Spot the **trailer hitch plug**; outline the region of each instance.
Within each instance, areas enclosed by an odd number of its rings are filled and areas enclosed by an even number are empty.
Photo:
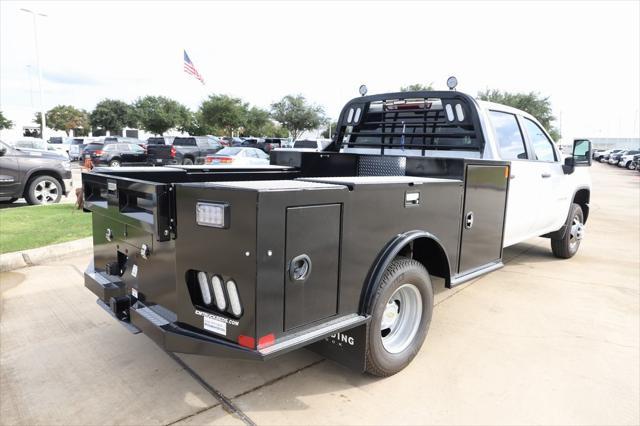
[[[128,321],[130,316],[129,310],[131,305],[131,299],[127,296],[118,296],[116,297],[111,297],[109,301],[110,307],[112,311],[116,318],[122,321]]]

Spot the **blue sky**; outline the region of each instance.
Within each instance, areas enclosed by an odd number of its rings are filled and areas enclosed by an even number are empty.
[[[15,122],[27,121],[39,106],[32,19],[19,8],[29,8],[49,15],[39,20],[45,108],[67,103],[90,110],[99,100],[109,97],[129,101],[148,94],[170,96],[194,109],[208,93],[225,93],[238,96],[263,108],[287,93],[301,93],[314,102],[324,106],[329,116],[336,117],[345,101],[357,95],[359,84],[366,83],[371,93],[397,90],[400,86],[417,82],[431,83],[443,89],[448,75],[457,75],[460,90],[473,94],[488,87],[512,91],[536,91],[551,97],[555,114],[562,117],[562,131],[567,138],[582,136],[638,137],[640,110],[640,2],[401,2],[236,2],[112,1],[108,2],[0,1],[0,108]],[[182,71],[183,47],[207,82],[205,87]]]

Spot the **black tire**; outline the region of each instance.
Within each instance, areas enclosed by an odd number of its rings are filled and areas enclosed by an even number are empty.
[[[627,169],[631,170],[635,170],[636,168],[636,163],[635,165],[633,161],[632,161],[628,163],[626,167],[627,167]]]
[[[563,238],[556,239],[552,238],[551,241],[551,246],[554,256],[564,259],[568,259],[574,256],[578,251],[583,233],[583,229],[579,229],[573,230],[573,226],[579,223],[580,227],[584,227],[584,217],[582,209],[580,205],[573,203],[570,209],[570,213],[568,217],[567,228]]]
[[[182,162],[183,165],[192,165],[194,164],[192,159],[190,158],[184,158]]]
[[[404,369],[414,358],[422,346],[430,324],[433,308],[433,289],[428,272],[422,264],[412,259],[399,257],[394,259],[385,271],[381,280],[378,284],[369,307],[369,312],[372,316],[366,351],[366,372],[373,375],[383,377],[390,376]],[[408,333],[403,345],[399,345],[398,352],[394,353],[387,349],[388,342],[384,342],[385,337],[392,337],[392,333],[397,334],[397,330],[392,331],[391,327],[383,329],[383,316],[388,310],[388,304],[394,306],[390,299],[397,294],[407,290],[417,298],[418,293],[421,299],[421,309],[417,308],[413,311],[409,310],[407,302],[405,314],[401,313],[403,308],[399,302],[394,300],[398,307],[398,311],[394,324],[402,323],[403,315],[414,320],[409,327],[415,327],[417,314],[408,315],[412,312],[421,312],[417,325],[417,330]],[[405,349],[399,349],[406,345]]]
[[[18,198],[10,198],[8,199],[0,200],[0,203],[5,204],[10,204],[18,200]]]
[[[599,162],[604,163],[606,161],[604,157],[600,157]]]
[[[119,158],[115,158],[109,161],[109,167],[121,167],[121,162]]]
[[[25,194],[25,198],[28,204],[33,205],[56,203],[60,201],[62,194],[62,185],[56,178],[48,175],[36,176],[33,180],[31,180],[27,186],[27,190]]]

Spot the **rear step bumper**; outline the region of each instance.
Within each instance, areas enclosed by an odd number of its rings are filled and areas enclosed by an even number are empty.
[[[317,326],[287,336],[277,340],[273,345],[253,350],[182,326],[177,322],[171,322],[148,306],[136,300],[128,310],[128,319],[121,322],[134,326],[145,334],[166,351],[240,359],[257,360],[266,360],[319,341],[329,336],[349,330],[368,323],[371,318],[354,314],[338,318]],[[120,281],[115,281],[94,270],[91,263],[85,272],[85,286],[103,301],[106,305],[110,305],[111,298],[118,299],[126,296],[126,286]],[[115,319],[120,321],[115,312],[110,312]]]

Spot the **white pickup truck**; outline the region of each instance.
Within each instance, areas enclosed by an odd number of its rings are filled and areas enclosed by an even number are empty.
[[[265,361],[303,346],[358,370],[381,376],[393,375],[411,362],[424,342],[432,316],[434,292],[430,276],[443,278],[445,287],[452,287],[502,267],[503,248],[536,236],[550,237],[553,254],[566,259],[577,253],[589,213],[591,144],[588,140],[575,140],[571,157],[563,158],[548,134],[531,115],[509,107],[479,101],[455,90],[368,95],[350,100],[340,114],[335,137],[325,150],[275,149],[270,154],[270,165],[227,167],[182,165],[148,168],[97,168],[83,175],[84,207],[93,214],[94,257],[85,274],[85,284],[116,317],[142,331],[168,351]]]
[[[442,147],[443,137],[439,142],[423,148],[421,135],[419,144],[405,122],[403,146],[383,149],[384,155],[477,159],[510,161],[510,177],[503,245],[507,247],[537,236],[549,237],[554,255],[561,258],[569,258],[575,254],[585,233],[584,225],[588,217],[591,187],[589,169],[585,167],[574,167],[574,158],[581,159],[576,165],[591,165],[590,151],[592,146],[588,140],[577,140],[573,154],[565,158],[545,129],[533,116],[521,110],[492,102],[480,101],[464,95],[477,111],[485,143],[480,147],[471,141]],[[429,99],[421,98],[399,100],[400,111],[414,107],[423,108],[427,105],[429,111],[442,111],[451,123],[464,120],[464,109],[445,111],[440,98]],[[380,154],[380,146],[370,139],[362,144],[343,143],[341,153]],[[384,104],[369,106],[367,113],[375,112],[376,107],[384,109]]]

